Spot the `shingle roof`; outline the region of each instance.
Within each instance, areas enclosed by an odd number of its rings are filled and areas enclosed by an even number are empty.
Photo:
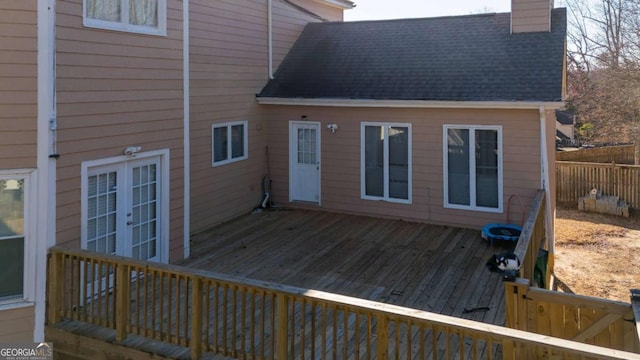
[[[567,125],[573,125],[574,123],[574,112],[569,110],[556,110],[556,120],[562,124]]]
[[[307,26],[275,74],[275,78],[268,83],[257,97],[332,99],[417,100],[454,101],[562,101],[564,48],[566,33],[566,10],[561,8],[552,10],[552,32],[521,33],[510,34],[510,13],[433,18],[331,23],[314,23]]]

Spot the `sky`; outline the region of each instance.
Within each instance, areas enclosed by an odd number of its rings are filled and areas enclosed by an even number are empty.
[[[356,4],[356,8],[345,11],[345,21],[373,20],[418,17],[431,17],[455,15],[465,15],[478,13],[495,12],[509,12],[511,0],[354,0]]]

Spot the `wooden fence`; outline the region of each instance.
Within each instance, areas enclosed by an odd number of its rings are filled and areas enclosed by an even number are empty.
[[[636,209],[640,209],[640,166],[609,164],[583,163],[579,162],[564,162],[556,161],[557,202],[574,203],[576,205],[580,197],[586,196],[591,189],[596,188],[603,191],[605,195],[617,196],[631,207]]]
[[[190,347],[192,359],[199,358],[204,351],[244,359],[451,359],[520,359],[523,350],[537,354],[544,353],[569,359],[640,359],[640,355],[457,318],[344,296],[253,281],[175,266],[144,262],[122,257],[102,255],[81,250],[51,248],[49,261],[48,328],[65,319],[115,329],[116,343],[133,333],[158,342]]]
[[[517,329],[536,333],[610,348],[630,352],[640,352],[640,342],[635,327],[634,313],[631,304],[602,299],[557,292],[528,286],[527,280],[510,283],[505,282],[507,316],[506,317],[506,326]],[[544,354],[536,352],[532,349],[521,349],[521,355],[525,358],[542,358]]]
[[[556,152],[556,161],[569,161],[580,162],[601,163],[634,164],[634,153],[635,149],[634,145],[625,145],[623,146],[616,146],[596,148],[582,149],[574,151],[562,151]]]

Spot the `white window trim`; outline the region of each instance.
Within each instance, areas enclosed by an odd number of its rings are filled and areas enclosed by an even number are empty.
[[[150,35],[166,36],[167,32],[166,30],[167,6],[166,0],[157,0],[158,16],[158,25],[155,27],[136,25],[129,24],[129,0],[121,0],[121,21],[118,22],[95,19],[87,17],[86,12],[87,7],[86,4],[87,0],[83,0],[83,24],[85,27],[89,27],[108,30],[120,31],[143,34]]]
[[[170,215],[169,211],[170,181],[170,153],[169,149],[164,149],[138,153],[133,158],[126,155],[81,162],[81,249],[87,249],[87,226],[88,206],[87,202],[88,188],[88,179],[91,168],[113,165],[131,160],[160,157],[161,168],[160,173],[162,184],[160,192],[161,212],[159,216],[161,220],[160,228],[161,230],[160,243],[160,263],[169,263],[169,231]]]
[[[443,190],[444,208],[465,210],[494,213],[503,213],[503,156],[502,133],[502,126],[488,126],[466,125],[459,125],[447,124],[443,126]],[[469,149],[475,149],[475,137],[473,134],[477,130],[493,130],[497,131],[498,145],[498,208],[492,208],[479,206],[475,206],[476,196],[475,155],[470,156],[470,205],[450,204],[448,196],[448,138],[447,133],[449,129],[465,129],[470,131],[470,140]]]
[[[24,179],[25,188],[28,190],[24,192],[24,255],[23,264],[24,268],[23,273],[23,293],[22,298],[16,298],[0,299],[0,310],[14,309],[33,305],[35,301],[36,289],[36,265],[34,261],[37,249],[36,242],[36,235],[37,223],[33,217],[37,208],[37,187],[35,173],[34,169],[17,169],[15,170],[0,170],[0,179]]]
[[[410,123],[375,122],[361,122],[361,199],[366,200],[382,201],[405,204],[412,204],[412,127]],[[392,198],[388,196],[389,192],[388,147],[388,140],[385,141],[384,156],[384,176],[383,183],[385,195],[381,197],[366,195],[366,180],[365,157],[365,126],[380,126],[384,128],[384,135],[385,139],[388,139],[388,131],[389,127],[408,127],[408,185],[408,199],[402,199]]]
[[[248,145],[249,141],[248,136],[248,121],[245,120],[243,121],[230,122],[215,124],[212,125],[211,133],[212,143],[211,151],[212,159],[212,167],[216,167],[248,159]],[[229,157],[225,160],[215,162],[215,140],[214,133],[215,129],[227,127],[227,153]],[[231,158],[232,154],[232,138],[231,127],[238,125],[243,125],[243,136],[244,140],[243,145],[243,156],[234,158]]]

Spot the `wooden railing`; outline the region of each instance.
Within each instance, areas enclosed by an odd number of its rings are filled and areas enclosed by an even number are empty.
[[[428,358],[517,359],[522,350],[569,358],[640,359],[640,355],[603,348],[468,320],[328,293],[265,283],[169,265],[150,263],[119,257],[95,254],[88,251],[51,248],[49,261],[48,326],[54,326],[62,320],[77,321],[114,329],[117,342],[133,334],[168,343],[191,348],[191,358],[199,358],[204,351],[238,358],[255,359],[423,359]]]
[[[532,287],[525,280],[515,282],[505,282],[507,316],[506,317],[506,326],[512,328],[536,333],[629,352],[640,353],[640,342],[636,331],[633,310],[630,304],[608,300],[558,292]],[[520,349],[522,358],[541,358],[543,354],[536,352],[532,349]]]
[[[640,166],[575,162],[564,162],[556,161],[557,201],[559,202],[572,203],[577,204],[580,197],[585,197],[592,188],[596,188],[603,191],[605,195],[617,196],[631,207],[636,209],[640,209]]]
[[[520,270],[520,277],[534,281],[535,269],[540,249],[545,246],[546,233],[545,230],[545,194],[544,190],[539,190],[536,195],[527,214],[520,237],[519,238],[514,253],[522,262]],[[550,283],[550,278],[552,271],[553,263],[552,256],[547,264],[547,268],[543,269],[544,275],[543,281],[546,286]]]
[[[624,145],[622,146],[616,146],[596,148],[582,149],[574,151],[562,151],[556,152],[556,161],[570,161],[579,162],[602,163],[633,164],[634,164],[635,146],[633,145]]]

